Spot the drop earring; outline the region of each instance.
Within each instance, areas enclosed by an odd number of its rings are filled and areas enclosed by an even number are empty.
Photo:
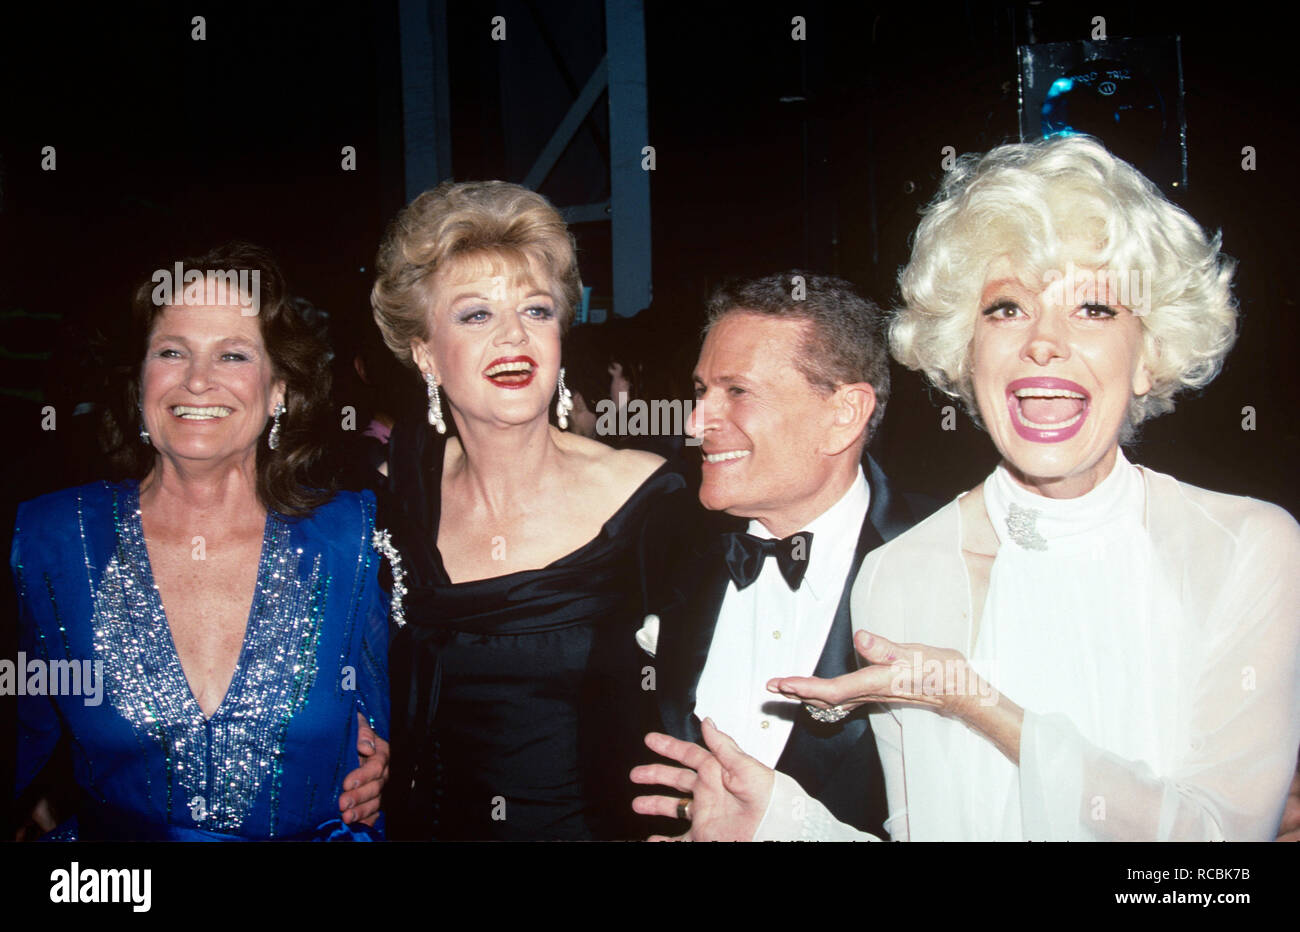
[[[572,411],[574,406],[571,393],[565,383],[565,370],[562,366],[559,373],[556,411],[558,424],[561,430],[568,429],[568,416]]]
[[[439,434],[446,434],[446,424],[442,414],[438,385],[432,373],[425,373],[425,379],[429,401],[428,420],[435,428]]]
[[[281,417],[285,410],[284,402],[278,402],[273,415],[273,424],[268,439],[268,446],[273,451],[278,449],[280,439]]]
[[[139,420],[139,437],[142,444],[151,445],[151,438],[149,433],[145,424],[142,407],[138,408]]]

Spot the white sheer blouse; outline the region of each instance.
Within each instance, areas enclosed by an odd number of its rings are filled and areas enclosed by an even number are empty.
[[[957,501],[867,556],[852,594],[853,625],[895,641],[958,649],[1002,692],[1025,709],[1018,767],[965,725],[922,708],[896,707],[871,714],[884,768],[890,815],[885,827],[894,840],[1271,840],[1276,834],[1300,744],[1300,526],[1281,508],[1261,501],[1206,491],[1128,464],[1121,456],[1112,475],[1087,495],[1082,510],[1100,519],[1071,541],[1080,499],[1055,514],[1049,501],[1041,525],[1051,540],[1041,553],[1033,528],[1018,546],[1004,528],[1007,497],[985,485],[985,497],[1000,539],[977,637],[972,641],[970,594]],[[781,774],[756,839],[871,839],[836,821],[789,778]]]

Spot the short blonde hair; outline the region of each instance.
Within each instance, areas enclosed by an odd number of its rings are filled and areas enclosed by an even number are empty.
[[[1019,274],[1038,280],[1059,264],[1064,239],[1082,236],[1095,247],[1083,260],[1097,268],[1147,272],[1150,292],[1141,321],[1145,362],[1153,383],[1149,393],[1132,398],[1124,439],[1145,419],[1172,410],[1177,391],[1205,386],[1216,376],[1236,336],[1237,312],[1230,285],[1236,263],[1220,253],[1220,234],[1210,239],[1187,212],[1170,202],[1146,177],[1089,137],[1073,136],[1006,146],[960,158],[927,208],[914,238],[911,257],[899,278],[904,307],[895,313],[890,329],[891,352],[901,364],[924,373],[939,390],[961,399],[978,422],[979,417],[973,397],[970,352],[980,296],[991,261],[1009,255]]]
[[[465,260],[485,260],[524,270],[536,262],[560,288],[558,314],[563,331],[569,327],[582,291],[574,241],[558,211],[541,195],[519,185],[498,181],[456,183],[445,182],[419,196],[400,212],[388,230],[377,257],[377,278],[370,294],[374,317],[388,348],[404,363],[412,366],[411,342],[428,339],[430,280],[436,273]]]

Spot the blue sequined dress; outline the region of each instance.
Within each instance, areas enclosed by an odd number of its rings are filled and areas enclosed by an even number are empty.
[[[228,692],[211,719],[205,718],[185,679],[153,577],[140,519],[138,482],[92,484],[43,496],[19,506],[11,559],[20,612],[19,717],[16,792],[21,793],[44,766],[64,730],[70,735],[75,777],[83,798],[73,826],[59,828],[56,838],[181,840],[327,839],[364,840],[373,833],[343,826],[337,804],[344,776],[357,767],[358,711],[382,737],[388,735],[387,597],[377,585],[378,556],[371,546],[375,506],[373,493],[342,492],[301,520],[267,514],[256,588],[241,652]]]

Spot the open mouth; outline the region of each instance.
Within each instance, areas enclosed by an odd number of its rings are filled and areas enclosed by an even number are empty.
[[[484,377],[498,387],[507,388],[521,388],[531,383],[539,365],[530,357],[522,356],[495,359],[483,372]]]
[[[1070,438],[1078,432],[1089,412],[1090,396],[1083,387],[1071,381],[1053,378],[1030,378],[1013,381],[1007,388],[1007,402],[1014,429],[1024,438],[1038,442],[1056,442]]]
[[[224,418],[233,413],[231,408],[220,406],[196,406],[176,405],[170,409],[172,414],[182,419],[196,421],[204,421]]]
[[[739,460],[748,457],[752,451],[748,450],[732,450],[712,453],[703,452],[703,462],[714,465]]]

